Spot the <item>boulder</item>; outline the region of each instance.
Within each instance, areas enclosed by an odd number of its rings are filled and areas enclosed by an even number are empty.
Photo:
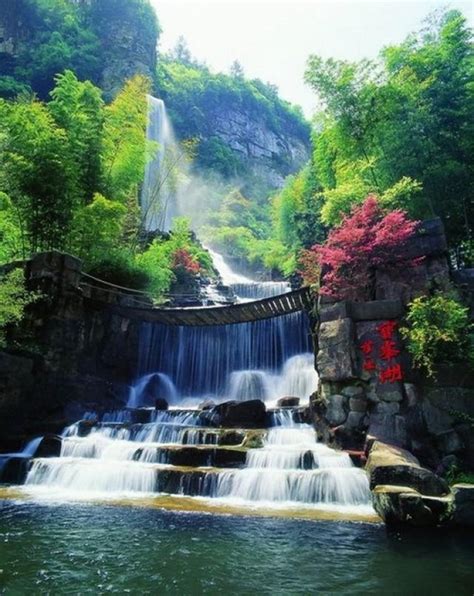
[[[424,495],[433,496],[445,495],[450,491],[447,483],[441,478],[429,470],[421,467],[417,459],[409,452],[403,449],[377,441],[375,441],[370,452],[367,464],[367,470],[370,476],[370,485],[372,489],[379,485],[386,485],[408,487],[413,489]]]
[[[382,392],[380,395],[381,400],[385,402],[400,402],[403,400],[403,396],[401,392],[401,391],[396,390],[394,391],[390,391]]]
[[[405,417],[394,414],[395,408],[399,405],[395,403],[384,403],[383,405],[391,408],[389,413],[381,413],[375,412],[371,413],[369,423],[369,434],[381,441],[401,446],[407,446],[408,440]],[[380,402],[377,407],[382,406]]]
[[[367,408],[368,402],[367,400],[362,398],[353,397],[349,399],[349,407],[351,411],[358,412],[366,412]]]
[[[400,407],[398,403],[394,402],[380,402],[375,405],[374,412],[375,414],[386,415],[395,415],[400,411]]]
[[[404,389],[407,401],[407,403],[408,407],[412,407],[416,405],[418,401],[418,394],[415,385],[410,383],[404,383]]]
[[[474,526],[474,484],[460,483],[452,486],[452,490],[454,497],[455,504],[454,517],[454,523],[462,527],[465,526]]]
[[[210,411],[212,422],[217,426],[232,428],[260,428],[265,425],[266,411],[265,404],[260,400],[239,401],[230,401],[219,404],[213,407]]]
[[[370,475],[370,485],[372,489],[379,485],[384,485],[386,484],[400,486],[407,486],[419,491],[422,494],[430,496],[440,496],[445,495],[450,491],[446,481],[429,470],[421,467],[406,465],[393,465],[391,466],[383,466],[375,468]]]
[[[365,413],[357,411],[350,411],[344,424],[347,428],[356,429],[362,428],[366,425],[364,421],[365,417]]]
[[[44,436],[38,446],[35,453],[35,457],[59,457],[61,450],[62,439],[60,436],[56,435],[49,434]]]
[[[327,405],[325,416],[330,425],[336,426],[344,423],[347,417],[347,399],[342,395],[336,394],[329,397]]]
[[[277,407],[294,407],[298,406],[300,402],[300,398],[296,397],[284,397],[277,400]]]
[[[360,386],[352,385],[350,385],[345,387],[341,390],[341,394],[349,398],[356,397],[363,395],[364,391],[364,389]]]
[[[453,507],[453,496],[435,497],[423,495],[409,486],[379,485],[373,490],[372,494],[374,509],[387,525],[397,526],[404,525],[417,527],[442,525],[451,519]]]
[[[436,434],[436,443],[439,450],[444,454],[453,454],[463,450],[464,449],[464,445],[458,433],[454,430],[448,430],[443,432]]]
[[[163,411],[168,410],[169,405],[168,404],[167,400],[163,398],[156,398],[155,401],[155,405],[154,403],[155,410],[158,410]]]
[[[198,407],[201,410],[209,410],[213,408],[216,405],[214,401],[212,400],[206,400],[202,402],[201,402]]]

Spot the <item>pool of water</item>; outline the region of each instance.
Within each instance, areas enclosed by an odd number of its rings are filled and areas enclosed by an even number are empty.
[[[51,504],[6,500],[0,502],[0,594],[166,594],[335,594],[472,595],[474,591],[474,541],[472,535],[420,531],[404,535],[388,532],[382,524],[294,520],[167,511],[119,506],[82,504]]]

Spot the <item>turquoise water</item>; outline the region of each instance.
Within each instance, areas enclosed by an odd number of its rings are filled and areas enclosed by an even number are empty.
[[[101,505],[72,504],[56,505],[0,500],[0,594],[181,594],[335,594],[472,595],[474,591],[474,542],[472,535],[418,532],[400,536],[377,524],[297,521],[282,519],[223,516]]]

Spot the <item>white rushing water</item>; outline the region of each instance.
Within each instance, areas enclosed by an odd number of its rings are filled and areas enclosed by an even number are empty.
[[[315,507],[356,511],[360,513],[371,513],[368,478],[364,471],[355,467],[347,453],[335,451],[318,442],[315,431],[310,425],[301,423],[301,414],[298,409],[274,407],[280,397],[298,397],[304,404],[318,386],[313,354],[308,351],[296,351],[295,346],[309,346],[293,336],[304,329],[302,314],[297,313],[282,321],[283,317],[272,319],[259,328],[246,324],[214,329],[207,333],[181,328],[177,335],[167,335],[169,330],[158,329],[155,341],[148,339],[145,346],[148,351],[158,347],[163,368],[144,374],[130,390],[128,409],[98,415],[88,411],[81,420],[63,430],[60,457],[34,459],[26,479],[27,490],[46,490],[55,495],[79,497],[93,494],[101,497],[125,494],[134,496],[161,493],[206,499],[211,502],[263,507]],[[213,411],[201,411],[196,405],[209,397],[214,401],[260,399],[266,402],[268,430],[252,431],[264,437],[262,447],[244,450],[246,430],[232,430],[238,451],[220,446],[222,429],[212,427],[215,421]],[[289,285],[284,282],[257,282],[234,272],[220,255],[212,251],[212,256],[224,282],[230,286],[241,301],[276,295],[289,291]],[[157,398],[164,398],[172,408],[166,411],[154,410]],[[191,379],[190,397],[183,389]],[[238,459],[228,462],[229,453]],[[240,354],[247,354],[244,360],[235,357]],[[247,367],[235,365],[240,362],[248,363]]]
[[[244,467],[229,469],[216,467],[210,449],[208,461],[196,468],[177,468],[169,463],[169,451],[187,445],[213,448],[217,443],[220,430],[201,427],[201,413],[184,411],[159,412],[153,422],[131,425],[125,429],[118,423],[95,423],[86,436],[80,436],[81,423],[76,424],[77,432],[69,430],[63,438],[60,457],[35,459],[26,480],[28,490],[49,489],[49,494],[69,498],[87,498],[91,496],[142,495],[146,493],[165,493],[209,499],[213,502],[247,506],[284,507],[308,506],[370,514],[370,494],[367,475],[363,470],[354,467],[348,454],[336,451],[318,442],[314,429],[309,425],[295,422],[293,410],[275,411],[274,420],[280,424],[267,430],[262,447],[247,450]]]

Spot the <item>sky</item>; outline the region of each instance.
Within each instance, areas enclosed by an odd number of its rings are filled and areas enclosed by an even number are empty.
[[[383,46],[400,43],[410,32],[419,28],[424,18],[432,11],[444,6],[460,9],[473,25],[474,1],[362,0],[238,0],[151,0],[156,8],[161,26],[160,49],[166,51],[173,47],[181,34],[186,39],[193,56],[205,63],[214,71],[228,72],[233,61],[238,60],[243,66],[246,76],[275,84],[283,98],[302,107],[309,118],[316,107],[316,96],[303,80],[306,61],[310,54],[341,59],[356,60],[375,57]]]

